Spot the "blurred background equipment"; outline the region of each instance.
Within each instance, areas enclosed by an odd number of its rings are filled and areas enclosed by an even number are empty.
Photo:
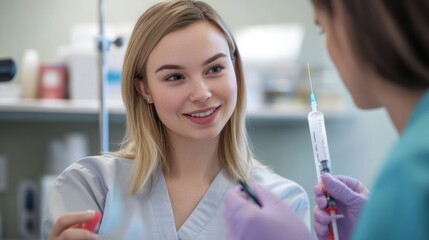
[[[276,108],[291,109],[291,105],[300,100],[297,96],[296,91],[298,83],[301,78],[301,72],[302,66],[298,61],[301,52],[305,34],[305,29],[303,25],[298,23],[280,23],[276,24],[262,24],[247,26],[237,31],[236,35],[237,41],[243,60],[248,91],[248,107],[249,111],[257,111],[268,108]],[[299,111],[302,111],[303,106],[299,105]]]
[[[11,81],[15,75],[16,71],[16,66],[13,60],[11,59],[0,59],[0,82],[4,82]]]
[[[37,98],[42,99],[63,99],[67,98],[66,94],[67,82],[67,69],[65,64],[61,61],[46,61],[41,63],[39,70],[39,75],[37,85]]]
[[[18,223],[17,225],[19,230],[20,236],[26,239],[34,239],[38,237],[39,230],[38,217],[38,193],[38,187],[37,183],[33,180],[21,180],[18,186],[17,200],[18,208],[17,207],[18,215]]]
[[[23,56],[19,71],[20,75],[21,88],[22,94],[22,98],[29,99],[36,98],[37,94],[37,79],[39,71],[40,63],[40,59],[38,51],[32,49],[28,49],[24,52]]]

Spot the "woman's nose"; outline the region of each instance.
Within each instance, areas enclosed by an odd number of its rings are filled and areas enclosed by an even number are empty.
[[[190,100],[194,102],[203,102],[208,100],[212,95],[212,93],[210,87],[206,81],[208,81],[204,79],[200,79],[202,80],[194,81],[192,89],[190,96]]]

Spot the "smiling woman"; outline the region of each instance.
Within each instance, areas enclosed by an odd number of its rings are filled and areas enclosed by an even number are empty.
[[[236,106],[237,96],[237,82],[231,55],[224,34],[208,22],[202,21],[178,31],[173,32],[165,36],[154,49],[150,55],[147,64],[147,81],[138,81],[138,90],[145,96],[153,99],[157,114],[161,121],[165,125],[170,144],[176,145],[175,141],[181,142],[193,139],[210,139],[217,142],[221,131],[231,116]]]
[[[45,237],[50,234],[50,239],[57,239],[65,236],[76,239],[86,236],[96,238],[93,234],[79,226],[89,218],[88,213],[78,212],[92,209],[102,213],[101,224],[96,230],[99,235],[119,239],[226,239],[227,235],[223,214],[223,199],[227,190],[237,185],[237,179],[252,183],[258,183],[272,191],[283,201],[309,226],[309,204],[307,194],[299,185],[268,170],[253,158],[247,139],[244,120],[246,95],[240,55],[230,31],[217,13],[203,1],[181,0],[160,2],[147,10],[138,21],[130,38],[123,69],[122,90],[127,119],[126,134],[121,151],[107,155],[85,158],[72,165],[59,176],[51,195],[44,228]]]

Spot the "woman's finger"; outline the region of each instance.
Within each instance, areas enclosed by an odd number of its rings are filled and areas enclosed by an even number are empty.
[[[94,217],[95,212],[93,211],[88,211],[84,212],[80,212],[72,213],[64,215],[59,218],[58,219],[54,225],[51,234],[51,236],[56,237],[60,235],[63,231],[76,225],[81,224],[90,220]]]
[[[58,239],[63,240],[70,240],[74,239],[85,240],[96,240],[97,238],[97,236],[91,232],[85,229],[77,228],[69,228],[60,233],[60,234],[58,237]]]

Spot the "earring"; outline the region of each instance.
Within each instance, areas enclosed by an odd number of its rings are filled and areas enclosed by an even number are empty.
[[[145,99],[148,104],[152,103],[151,99],[149,98],[151,97],[146,97]]]

